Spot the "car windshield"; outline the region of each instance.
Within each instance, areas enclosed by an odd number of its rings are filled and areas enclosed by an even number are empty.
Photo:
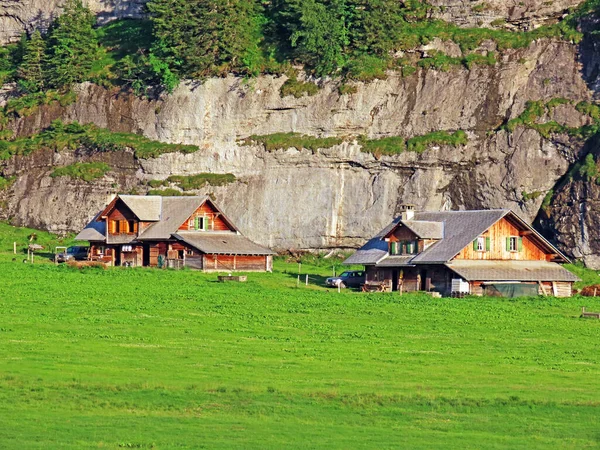
[[[344,272],[339,276],[342,278],[346,278],[351,276],[352,274],[352,272]]]
[[[70,247],[67,249],[67,253],[70,254],[72,254],[77,253],[78,249],[78,247]]]

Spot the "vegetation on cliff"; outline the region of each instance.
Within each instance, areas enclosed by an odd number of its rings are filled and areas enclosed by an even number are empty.
[[[0,140],[0,160],[6,160],[17,155],[27,155],[39,149],[47,148],[59,151],[66,149],[74,150],[80,147],[84,147],[101,152],[130,150],[134,150],[136,158],[155,158],[164,153],[178,152],[185,153],[191,153],[197,151],[198,147],[193,145],[173,144],[167,144],[151,140],[142,136],[130,133],[115,133],[91,124],[83,125],[76,122],[65,124],[58,119],[49,127],[40,133],[30,136],[11,139]]]
[[[163,186],[167,186],[174,184],[182,190],[187,191],[200,189],[208,185],[211,186],[221,186],[236,182],[236,177],[232,174],[201,173],[187,176],[179,175],[174,175],[170,176],[165,180],[151,180],[147,183],[150,187],[157,188]]]
[[[405,151],[421,153],[431,146],[447,145],[457,147],[468,143],[467,133],[461,129],[454,132],[438,131],[412,137],[407,139],[399,136],[395,136],[376,139],[369,139],[363,136],[342,138],[336,137],[321,138],[294,133],[278,133],[260,136],[254,135],[243,141],[246,146],[255,143],[263,145],[266,151],[272,151],[280,149],[296,148],[298,150],[307,149],[314,152],[320,149],[327,149],[345,142],[357,141],[361,147],[361,151],[374,154],[376,156],[401,154]]]
[[[66,166],[56,168],[50,175],[52,178],[61,177],[68,177],[88,182],[104,177],[111,169],[109,165],[103,162],[91,162],[89,163],[76,163]]]

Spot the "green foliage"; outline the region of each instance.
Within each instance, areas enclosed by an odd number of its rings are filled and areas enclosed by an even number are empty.
[[[253,143],[258,143],[263,145],[267,151],[272,151],[280,149],[296,148],[298,150],[307,149],[314,152],[318,149],[326,149],[342,143],[343,139],[335,137],[324,138],[320,138],[304,135],[297,133],[277,133],[269,135],[254,135],[245,140],[245,145],[250,145]]]
[[[280,88],[280,95],[282,98],[290,95],[296,98],[300,98],[305,95],[310,96],[316,95],[319,91],[319,87],[314,83],[310,82],[298,81],[296,72],[292,72],[289,77]]]
[[[365,82],[372,81],[376,79],[383,80],[387,78],[386,72],[391,66],[391,60],[385,59],[381,57],[370,55],[361,55],[355,58],[352,58],[347,62],[345,75],[348,79]]]
[[[177,144],[167,144],[151,140],[139,135],[128,133],[113,133],[106,129],[100,128],[92,124],[82,125],[76,122],[66,125],[58,119],[49,127],[39,134],[17,139],[0,141],[0,160],[5,160],[17,155],[27,155],[39,149],[46,148],[57,150],[69,149],[73,150],[80,147],[91,148],[101,152],[112,151],[123,151],[127,149],[134,150],[136,157],[144,159],[155,158],[164,153],[178,152],[183,153],[191,153],[198,150],[198,146]]]
[[[386,155],[393,155],[403,153],[406,149],[406,142],[405,138],[397,136],[389,137],[377,139],[367,139],[363,137],[359,141],[361,147],[361,151],[367,153],[371,153],[377,156]]]
[[[0,176],[0,192],[4,191],[10,188],[15,180],[16,180],[16,177],[6,177]]]
[[[199,173],[199,174],[187,176],[175,175],[169,176],[166,181],[175,184],[184,191],[200,189],[207,185],[214,186],[221,186],[232,183],[236,181],[236,177],[232,174]]]
[[[47,46],[48,50],[45,73],[47,85],[52,88],[61,89],[68,87],[75,83],[86,80],[92,68],[93,62],[98,54],[98,41],[94,30],[95,18],[91,11],[83,6],[80,0],[67,0],[64,6],[64,12],[53,23],[48,33],[48,39]]]
[[[554,190],[552,189],[546,193],[541,205],[541,210],[547,213],[548,213],[549,210],[551,205],[552,199],[554,195]]]
[[[525,203],[531,200],[535,200],[544,194],[540,191],[536,191],[529,193],[525,191],[522,191],[522,199]]]
[[[179,190],[171,188],[168,188],[164,189],[158,189],[148,190],[147,195],[169,196],[180,196],[185,195]]]
[[[512,133],[519,126],[530,126],[534,125],[538,118],[544,115],[546,111],[546,107],[542,101],[529,101],[526,102],[524,111],[517,117],[508,121],[503,127],[503,128]]]
[[[334,73],[344,66],[346,58],[346,48],[350,42],[349,29],[352,11],[349,3],[345,0],[330,0],[326,3],[318,0],[289,0],[286,5],[290,9],[289,14],[297,18],[291,28],[290,44],[305,63],[314,68],[317,75],[322,76]]]
[[[263,19],[261,6],[257,1],[239,0],[220,1],[216,0],[151,0],[147,5],[153,25],[154,34],[157,43],[152,51],[177,74],[199,78],[224,75],[230,72],[253,73],[257,70],[256,56],[262,34]]]
[[[546,103],[546,107],[548,111],[552,111],[555,107],[560,106],[558,105],[571,104],[572,102],[573,101],[565,98],[554,98],[552,99]]]
[[[411,138],[407,140],[407,151],[414,151],[420,153],[424,151],[429,147],[433,145],[447,145],[455,147],[466,145],[468,142],[467,134],[462,130],[457,130],[456,132],[452,133],[445,131],[432,132],[428,134]]]
[[[357,86],[346,83],[341,83],[338,87],[338,93],[341,95],[350,95],[354,94],[358,92],[358,90]]]
[[[107,164],[102,162],[92,162],[90,163],[75,163],[71,165],[57,168],[49,175],[53,178],[58,177],[68,177],[88,182],[92,181],[99,178],[103,178],[112,168]]]
[[[0,46],[0,86],[11,80],[15,73],[17,68],[17,66],[14,61],[14,51],[16,47],[14,45],[10,47],[6,46],[4,47]]]
[[[4,107],[0,109],[0,125],[9,119],[17,117],[26,117],[33,114],[43,105],[48,105],[56,103],[62,106],[66,106],[76,101],[76,94],[71,91],[64,93],[51,90],[34,93],[15,98],[9,100]]]
[[[600,120],[600,106],[586,102],[581,102],[576,105],[576,110],[582,114],[587,115],[596,121]]]
[[[579,167],[578,173],[585,181],[589,182],[593,181],[596,182],[600,181],[599,172],[595,159],[593,154],[590,153],[586,155],[583,163]]]
[[[44,62],[46,47],[45,42],[40,32],[36,30],[28,40],[24,34],[22,39],[23,43],[23,52],[22,61],[18,69],[18,84],[21,91],[25,93],[33,93],[41,91],[44,87]]]

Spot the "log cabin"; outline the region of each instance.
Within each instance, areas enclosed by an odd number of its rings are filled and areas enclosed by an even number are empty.
[[[272,271],[272,251],[253,242],[241,234],[235,225],[210,198],[194,196],[182,197],[118,195],[77,235],[76,240],[90,242],[90,258],[114,266],[184,267],[206,271]]]
[[[416,291],[436,292],[445,296],[455,296],[468,294],[494,296],[553,295],[559,297],[571,297],[573,283],[579,279],[559,264],[570,262],[568,258],[515,213],[510,210],[447,211],[443,212],[415,212],[412,206],[403,207],[402,214],[343,263],[349,265],[364,265],[366,273],[366,288],[371,285],[383,288],[379,290],[411,292]]]

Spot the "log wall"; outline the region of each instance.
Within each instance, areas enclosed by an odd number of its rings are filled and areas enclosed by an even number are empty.
[[[478,260],[526,260],[530,261],[535,260],[549,260],[549,256],[534,242],[530,236],[526,235],[506,219],[502,219],[480,236],[485,237],[490,237],[490,251],[477,251],[473,249],[473,242],[469,243],[459,254],[455,259]],[[506,238],[511,236],[522,237],[522,251],[506,251]]]

